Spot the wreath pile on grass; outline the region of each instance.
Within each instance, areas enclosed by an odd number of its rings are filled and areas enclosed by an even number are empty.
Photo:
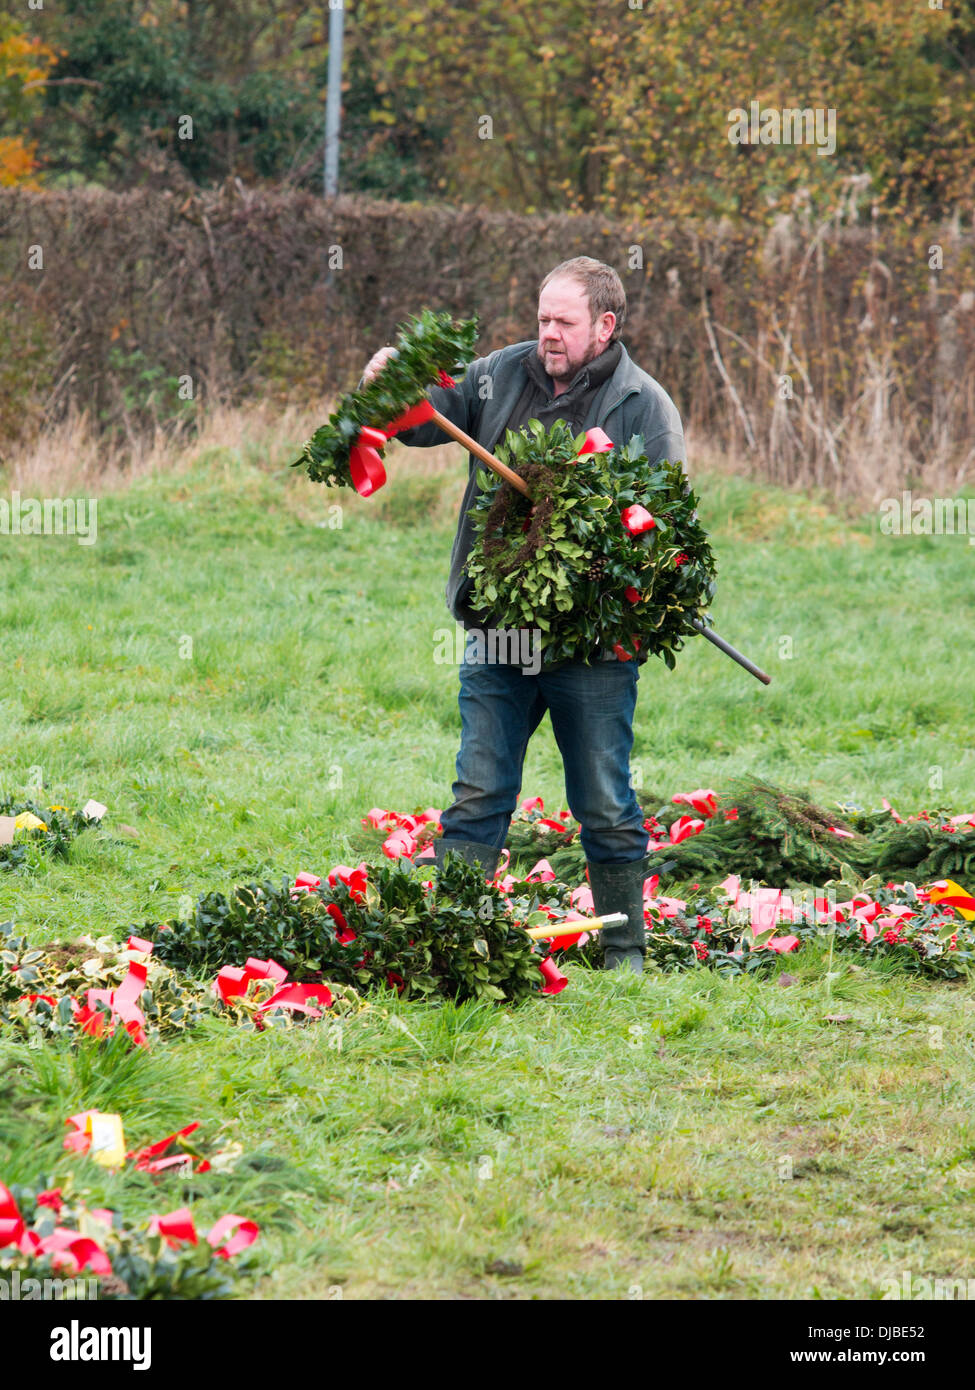
[[[586,436],[574,436],[567,422],[558,421],[549,429],[532,420],[525,431],[508,431],[497,455],[525,480],[529,490],[528,498],[491,472],[478,470],[480,493],[469,513],[476,533],[466,570],[473,582],[471,606],[490,614],[497,628],[539,628],[545,661],[598,659],[600,648],[614,650],[620,660],[659,654],[671,669],[695,618],[710,624],[706,610],[715,590],[715,562],[706,533],[696,517],[697,500],[678,461],[649,464],[640,435],[605,452],[582,452]]]
[[[34,856],[43,855],[58,859],[67,859],[72,841],[85,830],[99,824],[99,816],[86,814],[86,810],[73,810],[61,805],[46,805],[32,798],[0,797],[0,816],[15,818],[16,828],[13,843],[0,845],[0,871],[15,871],[29,863]]]

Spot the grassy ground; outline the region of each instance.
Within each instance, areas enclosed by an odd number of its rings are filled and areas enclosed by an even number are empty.
[[[192,1202],[203,1218],[232,1209],[262,1222],[260,1295],[275,1296],[871,1297],[889,1276],[973,1277],[970,1207],[975,1175],[975,998],[970,988],[906,981],[877,967],[833,971],[811,951],[781,965],[797,982],[723,980],[708,972],[628,981],[575,969],[565,993],[518,1010],[432,1008],[387,999],[344,1026],[341,1052],[316,1027],[255,1037],[211,1023],[194,1038],[143,1053],[24,1051],[0,1039],[0,1177],[11,1182],[73,1163],[107,1200],[136,1215]],[[78,840],[70,861],[0,878],[0,914],[38,940],[125,929],[174,914],[182,897],[253,876],[348,862],[361,814],[375,804],[402,810],[448,804],[457,742],[456,669],[434,662],[438,631],[453,626],[442,600],[460,477],[399,461],[387,491],[368,502],[315,488],[247,450],[214,450],[99,499],[98,542],[88,548],[67,537],[1,539],[0,619],[7,675],[0,693],[0,790],[15,793],[38,766],[53,799],[76,805],[93,795],[111,808],[103,829]],[[717,628],[773,674],[766,690],[701,641],[691,643],[673,674],[658,663],[642,667],[633,767],[643,786],[682,791],[747,771],[811,789],[820,799],[975,809],[975,760],[969,716],[970,549],[962,538],[888,537],[817,502],[721,477],[702,481],[703,511],[720,559]],[[193,1119],[245,1147],[237,1173],[162,1184],[59,1157],[62,1117],[85,1105],[122,1111],[131,1143],[146,1143]],[[559,753],[546,723],[530,746],[522,791],[564,806]]]

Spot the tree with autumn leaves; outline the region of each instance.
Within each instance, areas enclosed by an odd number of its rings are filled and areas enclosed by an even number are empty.
[[[395,197],[440,199],[524,212],[595,211],[622,218],[656,215],[769,221],[783,209],[831,207],[855,176],[868,197],[898,217],[940,215],[968,206],[975,181],[975,6],[968,0],[757,0],[744,7],[732,0],[551,0],[542,8],[531,0],[471,0],[459,7],[424,1],[347,0],[342,187]],[[33,14],[34,34],[0,29],[0,78],[4,99],[4,182],[81,176],[119,186],[158,176],[161,159],[196,184],[234,176],[319,189],[329,0],[298,8],[282,0],[64,0],[56,9]],[[767,107],[827,108],[836,111],[837,152],[826,158],[813,146],[731,144],[728,113],[753,101]],[[178,121],[192,116],[193,139],[180,138]]]
[[[873,178],[869,193],[899,217],[920,206],[939,212],[970,200],[975,177],[975,5],[932,6],[929,0],[750,0],[696,0],[693,5],[642,0],[557,0],[544,6],[475,0],[463,6],[359,4],[352,11],[354,71],[369,75],[379,95],[375,119],[390,129],[435,116],[440,128],[435,183],[442,197],[531,212],[591,210],[619,217],[674,216],[766,218],[798,196],[825,207],[851,176],[866,172]],[[822,157],[813,147],[731,145],[728,112],[755,99],[764,107],[834,108],[838,133],[836,157]],[[483,117],[492,118],[490,136],[483,139]]]
[[[38,187],[36,175],[38,164],[35,141],[26,138],[22,132],[32,115],[43,103],[40,87],[58,57],[55,51],[38,36],[30,36],[9,19],[0,16],[0,187]]]

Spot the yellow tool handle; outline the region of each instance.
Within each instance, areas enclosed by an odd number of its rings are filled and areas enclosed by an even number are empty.
[[[601,917],[566,920],[557,925],[547,925],[526,929],[528,935],[535,940],[548,939],[571,934],[578,931],[597,931],[606,926],[620,926],[626,924],[628,917],[623,913],[615,913]]]

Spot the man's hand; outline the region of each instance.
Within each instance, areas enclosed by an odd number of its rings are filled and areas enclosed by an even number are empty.
[[[364,370],[362,379],[364,383],[370,382],[378,375],[389,360],[396,355],[396,349],[388,345],[375,353]]]

